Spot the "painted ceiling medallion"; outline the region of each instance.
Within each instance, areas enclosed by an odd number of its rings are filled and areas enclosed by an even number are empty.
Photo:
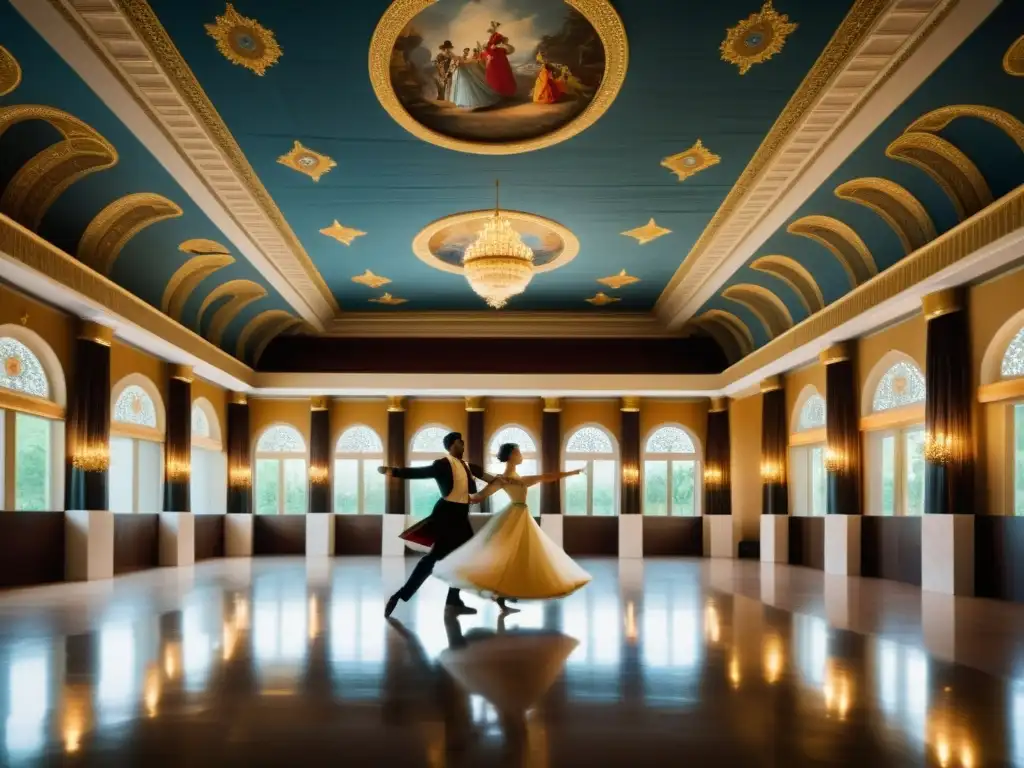
[[[320,233],[326,236],[330,237],[349,247],[357,237],[364,236],[366,233],[357,229],[352,228],[341,225],[336,219],[331,226],[321,229]]]
[[[636,239],[639,245],[644,245],[653,241],[665,235],[670,234],[672,230],[657,225],[653,217],[646,225],[622,232],[622,235]]]
[[[307,148],[296,140],[292,149],[287,153],[278,158],[278,163],[309,176],[314,182],[318,182],[322,176],[338,164],[328,156]]]
[[[634,284],[641,281],[637,277],[628,275],[626,270],[622,269],[619,274],[598,279],[597,282],[605,285],[614,290],[620,289],[623,287]]]
[[[4,365],[5,376],[12,378],[16,378],[20,376],[23,370],[21,360],[17,357],[12,355],[5,360]]]
[[[515,4],[497,4],[501,12],[480,11],[480,0],[394,0],[380,20],[370,43],[370,80],[379,101],[396,122],[418,138],[449,149],[478,154],[511,154],[535,150],[565,141],[589,127],[605,113],[621,89],[627,68],[628,52],[625,29],[610,0],[568,0],[562,4],[544,0],[520,0]]]
[[[699,138],[691,148],[681,153],[663,159],[661,165],[676,174],[681,182],[713,165],[719,164],[721,158],[705,148]]]
[[[369,302],[391,306],[395,306],[406,303],[408,300],[406,299],[395,297],[389,292],[385,292],[380,298],[369,299]]]
[[[753,65],[762,63],[770,59],[781,51],[788,36],[796,30],[798,25],[790,22],[787,15],[778,13],[773,6],[772,0],[766,0],[760,12],[752,15],[727,31],[727,36],[720,46],[722,60],[738,66],[740,75],[746,74]]]
[[[620,298],[611,297],[602,292],[598,292],[592,297],[584,300],[595,306],[603,306],[620,301]]]
[[[1024,77],[1024,35],[1022,35],[1009,48],[1003,58],[1003,67],[1005,72],[1013,76]]]
[[[261,77],[267,68],[275,64],[283,53],[272,32],[254,20],[240,15],[229,2],[224,15],[216,17],[215,23],[204,25],[208,35],[214,39],[221,54],[231,62],[250,70]]]
[[[18,62],[12,54],[5,48],[0,45],[0,96],[5,96],[15,90],[21,81],[22,74],[20,66]]]
[[[371,270],[367,269],[362,275],[358,275],[351,278],[352,282],[376,289],[392,282],[391,280],[385,277],[374,274]]]

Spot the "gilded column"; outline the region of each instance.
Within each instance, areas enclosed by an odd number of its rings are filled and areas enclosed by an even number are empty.
[[[731,515],[730,448],[728,397],[716,397],[712,399],[708,414],[707,429],[707,440],[704,475],[704,515]]]
[[[541,446],[541,474],[555,473],[560,471],[561,421],[561,404],[559,398],[543,398]],[[562,504],[561,483],[552,483],[541,484],[541,514],[562,514]]]
[[[92,322],[81,321],[75,345],[75,365],[70,377],[68,393],[65,508],[69,510],[108,510],[108,488],[110,413],[110,350],[113,338],[113,329]]]
[[[170,365],[166,414],[165,463],[165,474],[163,508],[167,512],[190,512],[191,442],[191,417],[193,370],[189,365]]]
[[[386,447],[387,454],[385,462],[387,466],[406,466],[406,416],[405,399],[401,397],[389,397],[387,402],[388,422],[387,442]],[[389,475],[386,479],[386,501],[385,510],[386,514],[406,515],[406,483]]]
[[[788,496],[786,464],[788,445],[788,423],[786,410],[785,391],[781,377],[775,376],[761,383],[762,403],[761,448],[762,514],[769,515],[788,515]]]
[[[854,367],[847,344],[836,344],[821,353],[820,361],[826,368],[826,445],[825,466],[827,474],[827,514],[861,515],[861,456],[858,399]]]
[[[629,396],[621,398],[620,407],[621,454],[621,478],[620,515],[641,514],[640,427],[640,397]]]
[[[313,513],[328,513],[332,510],[331,495],[331,436],[329,404],[327,397],[316,397],[311,400],[309,491],[309,503],[308,512]]]
[[[250,414],[246,395],[242,393],[231,393],[227,411],[227,451],[228,467],[227,512],[233,514],[252,514],[252,484],[250,430]]]

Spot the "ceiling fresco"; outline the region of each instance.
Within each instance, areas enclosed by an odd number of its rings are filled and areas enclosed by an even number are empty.
[[[745,188],[752,164],[819,74],[843,33],[901,2],[920,18],[942,3],[875,0],[723,0],[701,4],[642,0],[371,0],[290,4],[272,0],[116,0],[106,14],[84,0],[0,0],[0,211],[237,357],[252,362],[276,334],[306,330],[311,311],[324,324],[347,313],[493,312],[467,283],[460,258],[495,206],[495,182],[500,182],[500,207],[535,254],[535,273],[527,289],[507,303],[512,312],[652,313],[730,195]],[[701,305],[685,329],[710,334],[734,361],[785,332],[1024,182],[1024,3],[1007,0],[898,108],[879,125],[774,234]],[[196,119],[217,136],[219,158],[266,215],[261,224],[238,216],[218,189],[223,210],[192,199],[166,156],[138,138],[110,107],[112,96],[66,63],[67,48],[28,23],[34,1],[67,19],[69,33],[105,32],[87,43],[115,71],[102,50],[130,44],[111,19],[120,18],[170,83],[164,95],[192,106],[152,125],[173,134],[173,117]],[[234,243],[230,229],[240,229],[266,257],[259,270]],[[301,279],[316,299],[301,306],[288,291]],[[170,138],[186,163],[190,128]],[[263,247],[269,232],[282,244],[276,256]],[[145,101],[122,77],[122,96]],[[134,86],[158,88],[142,71]]]

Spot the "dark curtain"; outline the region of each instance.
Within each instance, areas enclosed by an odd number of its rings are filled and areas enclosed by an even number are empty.
[[[972,414],[971,361],[967,313],[961,309],[943,314],[928,321],[926,359],[926,471],[925,514],[968,514],[973,512],[974,472]]]
[[[484,410],[467,410],[467,417],[466,454],[468,462],[486,468],[487,463],[485,454],[486,450],[484,430]],[[484,500],[480,507],[481,513],[491,513],[491,497]]]
[[[826,367],[826,458],[827,480],[827,514],[855,515],[861,514],[861,452],[858,401],[853,362],[848,359],[829,363]],[[829,456],[838,464],[829,469]]]
[[[541,474],[560,472],[561,422],[560,411],[554,410],[545,410],[542,415],[541,444]],[[541,514],[561,514],[561,483],[553,482],[541,484]]]
[[[309,503],[308,509],[309,513],[329,513],[332,507],[331,500],[331,447],[330,412],[326,409],[316,408],[311,411],[310,440]]]
[[[638,411],[624,409],[621,413],[621,453],[622,467],[621,500],[620,514],[640,514],[641,510],[640,479],[640,415]]]
[[[763,393],[762,402],[761,458],[762,466],[762,514],[771,515],[788,515],[788,493],[786,463],[788,443],[787,415],[784,388],[776,388]]]
[[[172,376],[169,380],[167,402],[164,470],[165,470],[163,508],[165,512],[190,512],[191,417],[192,397],[192,383],[190,379]]]
[[[721,410],[708,412],[707,439],[707,447],[705,461],[704,506],[704,515],[731,515],[730,448],[729,410]]]
[[[234,514],[252,514],[252,499],[249,407],[247,402],[230,402],[227,408],[227,453],[229,477],[227,492],[227,512]]]
[[[387,455],[386,466],[399,467],[405,466],[406,460],[406,415],[404,410],[392,410],[388,412]],[[386,514],[406,514],[406,483],[398,478],[388,476],[386,480]]]
[[[65,464],[65,508],[69,510],[105,510],[109,508],[108,499],[109,438],[110,432],[110,346],[88,338],[77,338],[75,346],[75,363],[68,390],[69,396],[67,419],[67,458]]]

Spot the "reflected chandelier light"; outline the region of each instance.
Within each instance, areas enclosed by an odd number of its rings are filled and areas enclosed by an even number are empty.
[[[493,216],[485,223],[483,230],[475,241],[466,248],[463,257],[464,272],[471,288],[492,308],[499,309],[505,306],[509,298],[523,293],[532,279],[534,254],[531,248],[524,244],[508,219],[501,215],[498,194],[500,187],[496,181],[496,203]]]

